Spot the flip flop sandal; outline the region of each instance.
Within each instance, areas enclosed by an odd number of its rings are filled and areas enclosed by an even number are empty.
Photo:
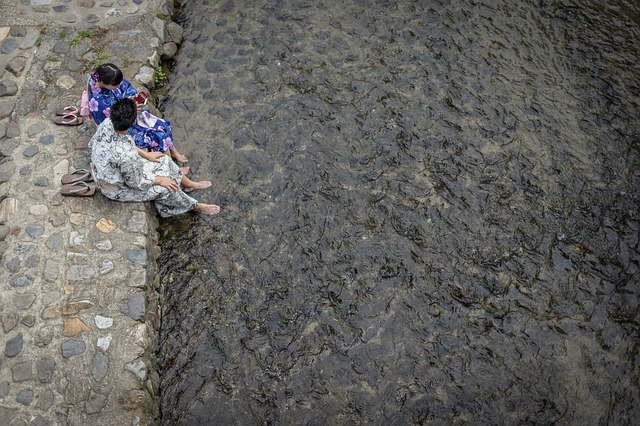
[[[61,116],[69,115],[69,114],[78,116],[79,114],[80,116],[80,109],[74,106],[68,106],[59,109],[56,111],[56,115]]]
[[[64,184],[71,184],[79,182],[92,182],[93,178],[90,171],[86,169],[78,169],[71,173],[63,175],[61,178],[61,182],[64,186]]]
[[[83,118],[79,117],[74,114],[67,114],[62,116],[58,116],[53,119],[54,123],[61,125],[75,126],[79,125],[83,123]]]
[[[87,182],[75,182],[77,183],[63,185],[60,190],[60,193],[64,196],[83,196],[81,197],[93,196],[95,193],[96,185],[85,183]]]

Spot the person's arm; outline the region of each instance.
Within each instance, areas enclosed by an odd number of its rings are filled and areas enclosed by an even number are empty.
[[[117,90],[119,91],[119,97],[120,99],[128,97],[133,99],[137,94],[138,92],[132,84],[125,79],[124,78]],[[138,114],[142,111],[144,105],[140,104],[141,103],[136,102]]]
[[[125,79],[124,78],[118,89],[120,89],[122,94],[120,98],[124,98],[127,97],[131,98],[137,94],[137,90],[134,88],[132,84]]]
[[[142,149],[138,147],[136,147],[136,149],[139,155],[149,161],[160,163],[160,157],[166,155],[160,152],[149,152]]]
[[[144,190],[148,189],[152,185],[158,185],[166,188],[172,192],[179,189],[179,184],[169,177],[156,176],[151,180],[152,176],[147,176],[142,171],[140,160],[135,161],[130,157],[129,161],[124,161],[121,167],[121,171],[124,176],[126,184],[131,187],[138,188]],[[158,152],[147,152],[137,147],[136,148],[138,155],[149,160],[150,161],[159,162],[161,161],[157,158],[166,155]],[[151,158],[156,158],[155,160]]]

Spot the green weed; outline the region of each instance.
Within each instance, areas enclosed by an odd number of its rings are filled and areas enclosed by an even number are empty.
[[[94,59],[92,63],[92,69],[96,68],[100,65],[106,62],[109,57],[107,53],[105,51],[101,50],[96,52],[96,56]]]
[[[167,81],[167,77],[163,69],[160,65],[158,65],[155,70],[154,81],[154,85],[157,87],[162,85]]]
[[[91,31],[87,30],[81,30],[78,35],[75,36],[70,42],[70,46],[74,46],[78,44],[81,40],[83,38],[90,38],[94,35]]]

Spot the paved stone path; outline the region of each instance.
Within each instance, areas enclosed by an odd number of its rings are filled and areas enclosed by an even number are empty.
[[[157,326],[156,269],[156,212],[150,204],[115,203],[98,194],[93,197],[63,197],[59,193],[61,175],[89,165],[87,143],[95,128],[92,122],[74,127],[55,125],[51,120],[56,107],[78,104],[86,73],[98,63],[109,61],[121,66],[127,78],[140,88],[153,85],[154,71],[161,56],[174,53],[181,39],[180,27],[169,21],[172,11],[167,0],[3,0],[0,5],[0,318],[0,425],[124,425],[155,424],[158,413],[153,348]]]

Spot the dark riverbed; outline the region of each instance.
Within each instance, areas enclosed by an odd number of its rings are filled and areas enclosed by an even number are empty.
[[[640,5],[635,1],[525,0],[343,0],[187,1],[183,12],[185,39],[171,77],[163,114],[171,120],[179,149],[189,157],[195,179],[212,179],[214,189],[197,193],[196,198],[222,205],[222,214],[213,217],[184,216],[162,222],[162,293],[161,366],[162,425],[517,424],[632,425],[640,423],[640,352],[639,348],[640,234]]]

